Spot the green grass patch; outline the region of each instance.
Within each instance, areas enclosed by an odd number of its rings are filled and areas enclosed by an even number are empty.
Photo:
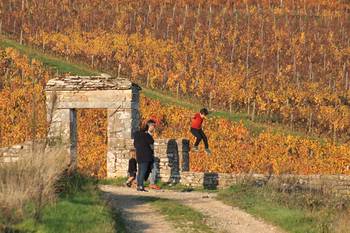
[[[97,187],[97,181],[93,179],[88,179],[77,176],[61,181],[61,187],[65,188],[61,193],[57,201],[44,209],[42,219],[39,223],[30,218],[25,220],[14,227],[14,231],[19,233],[24,232],[53,233],[65,233],[69,232],[80,233],[110,233],[115,232],[122,233],[126,232],[125,224],[119,213],[113,212],[102,200],[101,194]]]
[[[205,216],[199,212],[198,212],[191,208],[181,204],[178,202],[173,200],[156,198],[148,197],[142,197],[141,200],[148,202],[157,209],[166,217],[166,219],[170,221],[176,229],[180,232],[193,233],[191,232],[200,233],[209,233],[213,232],[209,226],[205,224]]]
[[[303,192],[284,192],[278,191],[268,186],[260,187],[248,184],[239,184],[227,189],[219,191],[217,198],[227,204],[238,207],[257,217],[261,218],[275,225],[280,227],[288,232],[295,233],[323,233],[334,232],[333,230],[335,216],[345,211],[337,209],[337,205],[336,202],[331,202],[331,197],[323,196],[319,194]]]
[[[74,64],[62,58],[44,53],[37,49],[29,47],[30,46],[21,45],[17,42],[0,36],[0,47],[5,48],[9,47],[14,48],[20,52],[20,53],[24,54],[30,58],[28,59],[35,59],[41,62],[52,70],[61,74],[69,73],[73,75],[97,75],[100,73],[94,70],[93,70],[82,64]]]
[[[102,179],[98,180],[98,183],[102,185],[109,185],[120,186],[124,186],[125,182],[127,181],[127,177],[119,177],[115,178],[110,178]]]

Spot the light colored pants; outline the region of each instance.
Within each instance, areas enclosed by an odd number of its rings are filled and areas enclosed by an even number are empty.
[[[157,176],[158,172],[159,174],[156,158],[153,163],[153,165],[150,177],[150,184],[152,184],[152,185],[156,184],[157,178]]]

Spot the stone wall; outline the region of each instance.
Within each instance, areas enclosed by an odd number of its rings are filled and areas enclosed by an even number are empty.
[[[337,195],[346,196],[350,196],[350,176],[340,175],[282,175],[278,176],[258,174],[235,174],[204,172],[193,172],[189,171],[190,160],[189,143],[188,139],[157,139],[155,142],[155,154],[159,170],[158,178],[163,182],[176,183],[180,183],[187,186],[196,187],[203,187],[207,189],[216,189],[225,188],[237,183],[248,182],[252,182],[259,186],[267,183],[272,184],[285,189],[321,190],[325,192],[335,193]],[[127,174],[129,156],[129,151],[133,146],[133,139],[125,140],[122,139],[115,142],[115,146],[112,153],[108,158],[112,160],[107,164],[114,164],[108,170],[109,177],[125,177]]]
[[[27,141],[27,142],[10,146],[8,147],[0,148],[0,163],[16,162],[14,161],[16,161],[24,155],[30,153],[33,149],[33,144],[31,141]],[[40,140],[35,143],[34,148],[34,149],[38,150],[43,149],[44,145],[44,141]]]
[[[181,177],[180,176],[182,171],[189,171],[189,141],[185,139],[160,139],[155,141],[155,156],[156,156],[160,172],[158,177],[161,181],[165,182],[178,183]]]
[[[156,139],[154,146],[155,155],[159,172],[158,177],[161,181],[168,182],[180,182],[180,172],[184,171],[189,169],[188,164],[189,166],[189,141],[185,139]],[[108,152],[107,159],[107,165],[108,163],[107,172],[107,177],[123,177],[127,175],[128,166],[128,162],[130,158],[130,154],[129,153],[130,149],[134,148],[133,143],[133,139],[119,139],[114,141],[113,140],[113,144],[110,148],[112,149]]]
[[[203,187],[209,189],[225,188],[238,183],[250,181],[259,186],[268,183],[273,184],[285,189],[297,189],[320,190],[342,196],[350,196],[350,176],[340,175],[280,175],[280,176],[256,174],[235,174],[204,172],[189,172],[189,165],[190,160],[189,155],[189,141],[185,139],[157,139],[155,142],[155,155],[158,162],[159,172],[158,177],[162,182],[179,183],[187,186],[196,187]],[[133,148],[133,139],[119,139],[114,142],[107,155],[107,169],[108,177],[123,177],[127,176],[128,162],[130,158],[129,151]],[[23,155],[31,152],[33,143],[29,141],[24,143],[3,148],[0,148],[0,163],[17,161]],[[36,149],[42,149],[44,145],[44,141],[36,141]]]
[[[252,174],[234,174],[216,173],[194,172],[182,172],[180,183],[187,186],[196,187],[204,187],[208,189],[213,189],[229,187],[234,184],[245,182],[254,182],[257,186],[262,185],[267,183],[278,186],[282,189],[301,190],[321,190],[326,193],[333,193],[342,196],[350,196],[350,176],[342,175],[282,175],[276,176],[272,175]]]

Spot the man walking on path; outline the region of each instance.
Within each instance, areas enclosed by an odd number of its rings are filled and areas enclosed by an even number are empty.
[[[137,185],[137,191],[146,191],[144,188],[144,181],[148,179],[150,172],[154,170],[155,175],[151,176],[156,176],[157,170],[153,169],[155,160],[154,155],[154,140],[152,134],[155,129],[155,121],[151,120],[146,122],[146,127],[145,129],[135,133],[134,140],[134,146],[136,150],[136,159],[138,164]],[[149,188],[155,188],[151,184]]]
[[[198,146],[202,139],[203,141],[205,146],[205,150],[208,155],[212,154],[209,148],[208,141],[207,137],[203,131],[202,126],[203,120],[205,119],[209,112],[208,111],[206,108],[202,108],[198,114],[197,112],[193,118],[192,117],[191,129],[191,133],[196,137],[196,141],[194,145],[193,151],[198,152]]]

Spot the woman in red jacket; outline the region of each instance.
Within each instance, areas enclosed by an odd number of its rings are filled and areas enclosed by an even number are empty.
[[[207,137],[203,131],[202,126],[203,120],[205,119],[209,112],[208,111],[206,108],[202,108],[199,113],[196,113],[192,119],[191,128],[191,133],[196,137],[196,141],[194,145],[193,151],[198,152],[198,146],[201,141],[202,139],[203,141],[205,146],[205,150],[208,155],[212,154],[209,148],[208,141]]]

